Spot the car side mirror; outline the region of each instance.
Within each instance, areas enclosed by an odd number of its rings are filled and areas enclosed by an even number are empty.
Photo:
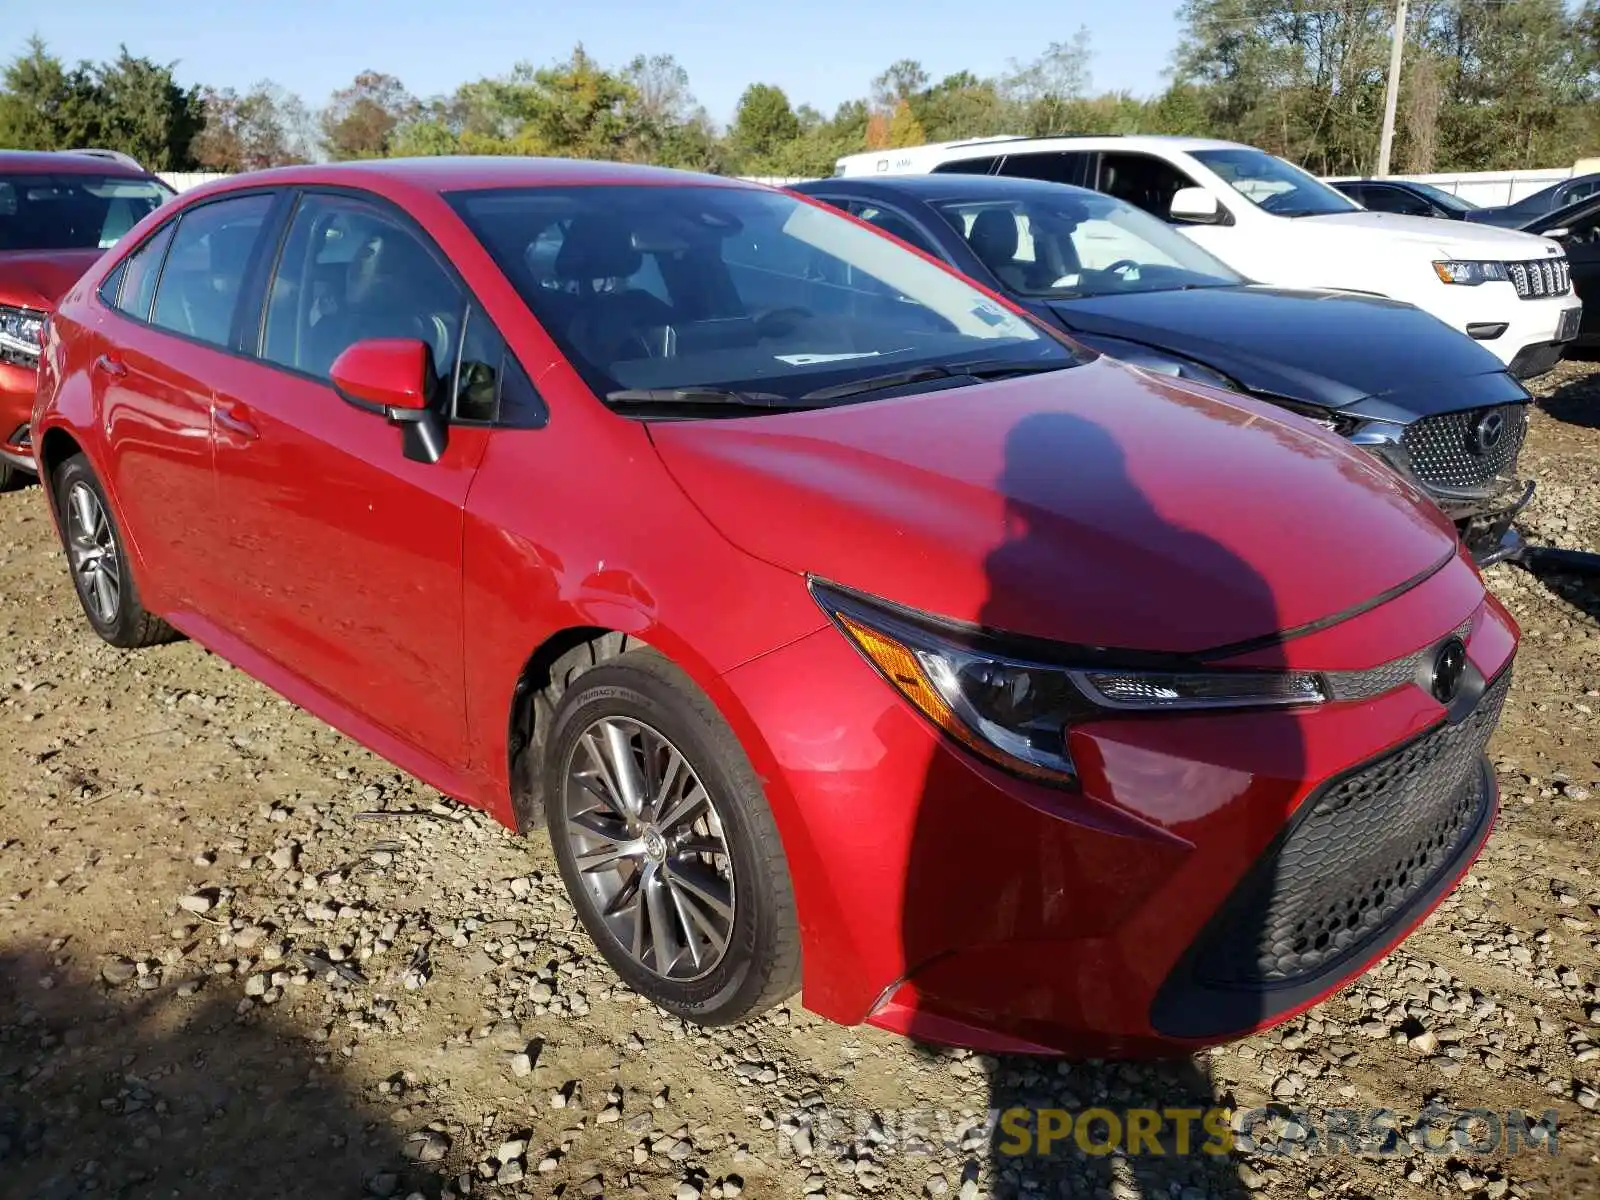
[[[1571,230],[1566,227],[1560,227],[1555,229],[1545,231],[1542,236],[1554,240],[1561,241],[1567,239],[1571,234]]]
[[[378,338],[355,342],[338,355],[330,369],[330,379],[342,399],[358,408],[381,415],[403,429],[403,452],[408,459],[429,463],[436,462],[445,451],[446,425],[439,413],[430,406],[430,392],[435,378],[429,348],[422,340]]]
[[[1173,221],[1194,224],[1222,224],[1227,218],[1214,194],[1201,187],[1184,187],[1175,192],[1169,204],[1169,216]]]

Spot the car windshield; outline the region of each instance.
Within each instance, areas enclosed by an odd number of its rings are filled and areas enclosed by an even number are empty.
[[[1182,234],[1131,205],[1111,197],[1084,192],[1045,199],[1026,198],[943,202],[935,206],[1009,291],[1028,297],[1069,298],[1238,285],[1246,280]]]
[[[1342,193],[1288,162],[1259,150],[1248,148],[1194,150],[1191,155],[1246,199],[1264,211],[1280,216],[1297,217],[1361,211],[1359,206]]]
[[[53,174],[0,174],[0,251],[33,250],[104,249],[113,245],[136,223],[175,193],[152,178],[71,173]]]
[[[575,187],[455,192],[449,198],[584,379],[601,396],[676,389],[759,394],[774,402],[809,402],[820,389],[856,395],[854,385],[897,373],[950,376],[966,363],[1029,371],[1070,366],[1079,361],[1065,345],[953,273],[832,211],[781,192],[742,187],[598,185]]]
[[[1464,212],[1476,210],[1480,206],[1433,185],[1412,181],[1409,186],[1439,205],[1453,211]]]

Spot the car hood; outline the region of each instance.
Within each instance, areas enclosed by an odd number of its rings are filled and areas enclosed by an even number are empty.
[[[783,568],[824,578],[923,611],[1057,642],[1188,654],[1339,616],[1419,577],[1456,551],[1455,530],[1401,478],[1337,439],[1260,401],[1164,379],[1103,357],[1070,370],[807,412],[731,419],[652,423],[649,431],[666,466],[709,520],[737,547]],[[714,602],[718,581],[707,579],[707,602]]]
[[[60,298],[104,252],[98,248],[54,251],[17,251],[0,253],[0,303],[49,311],[54,310]]]
[[[1457,385],[1474,376],[1503,373],[1504,366],[1491,352],[1431,315],[1408,304],[1329,291],[1298,291],[1252,286],[1122,294],[1054,301],[1050,305],[1070,331],[1127,339],[1171,351],[1217,370],[1249,390],[1337,409],[1372,396],[1417,396],[1421,415],[1458,408]]]
[[[1501,227],[1519,229],[1545,215],[1544,213],[1532,214],[1522,211],[1513,211],[1509,205],[1489,208],[1482,208],[1469,213],[1467,217],[1468,222],[1479,223]]]
[[[1515,261],[1560,253],[1560,246],[1552,240],[1518,230],[1500,228],[1494,225],[1370,211],[1356,211],[1295,218],[1295,224],[1314,224],[1318,229],[1359,231],[1366,237],[1379,232],[1394,242],[1426,249],[1437,257]]]

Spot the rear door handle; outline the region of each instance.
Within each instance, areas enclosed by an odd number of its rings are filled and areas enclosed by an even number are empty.
[[[221,431],[225,431],[229,441],[236,444],[256,441],[259,437],[259,430],[248,418],[249,408],[242,404],[219,404],[214,409],[215,420]]]
[[[107,354],[102,354],[93,362],[93,368],[97,371],[113,378],[121,378],[126,376],[127,372],[126,366],[118,360]]]

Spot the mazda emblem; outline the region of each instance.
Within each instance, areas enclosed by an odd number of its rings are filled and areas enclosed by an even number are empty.
[[[1466,653],[1464,645],[1459,638],[1452,637],[1441,646],[1435,658],[1430,681],[1430,692],[1439,703],[1448,705],[1454,700],[1459,690],[1466,666]]]
[[[1500,443],[1505,431],[1505,416],[1497,411],[1489,411],[1475,425],[1475,437],[1477,448],[1481,454],[1488,454]]]

